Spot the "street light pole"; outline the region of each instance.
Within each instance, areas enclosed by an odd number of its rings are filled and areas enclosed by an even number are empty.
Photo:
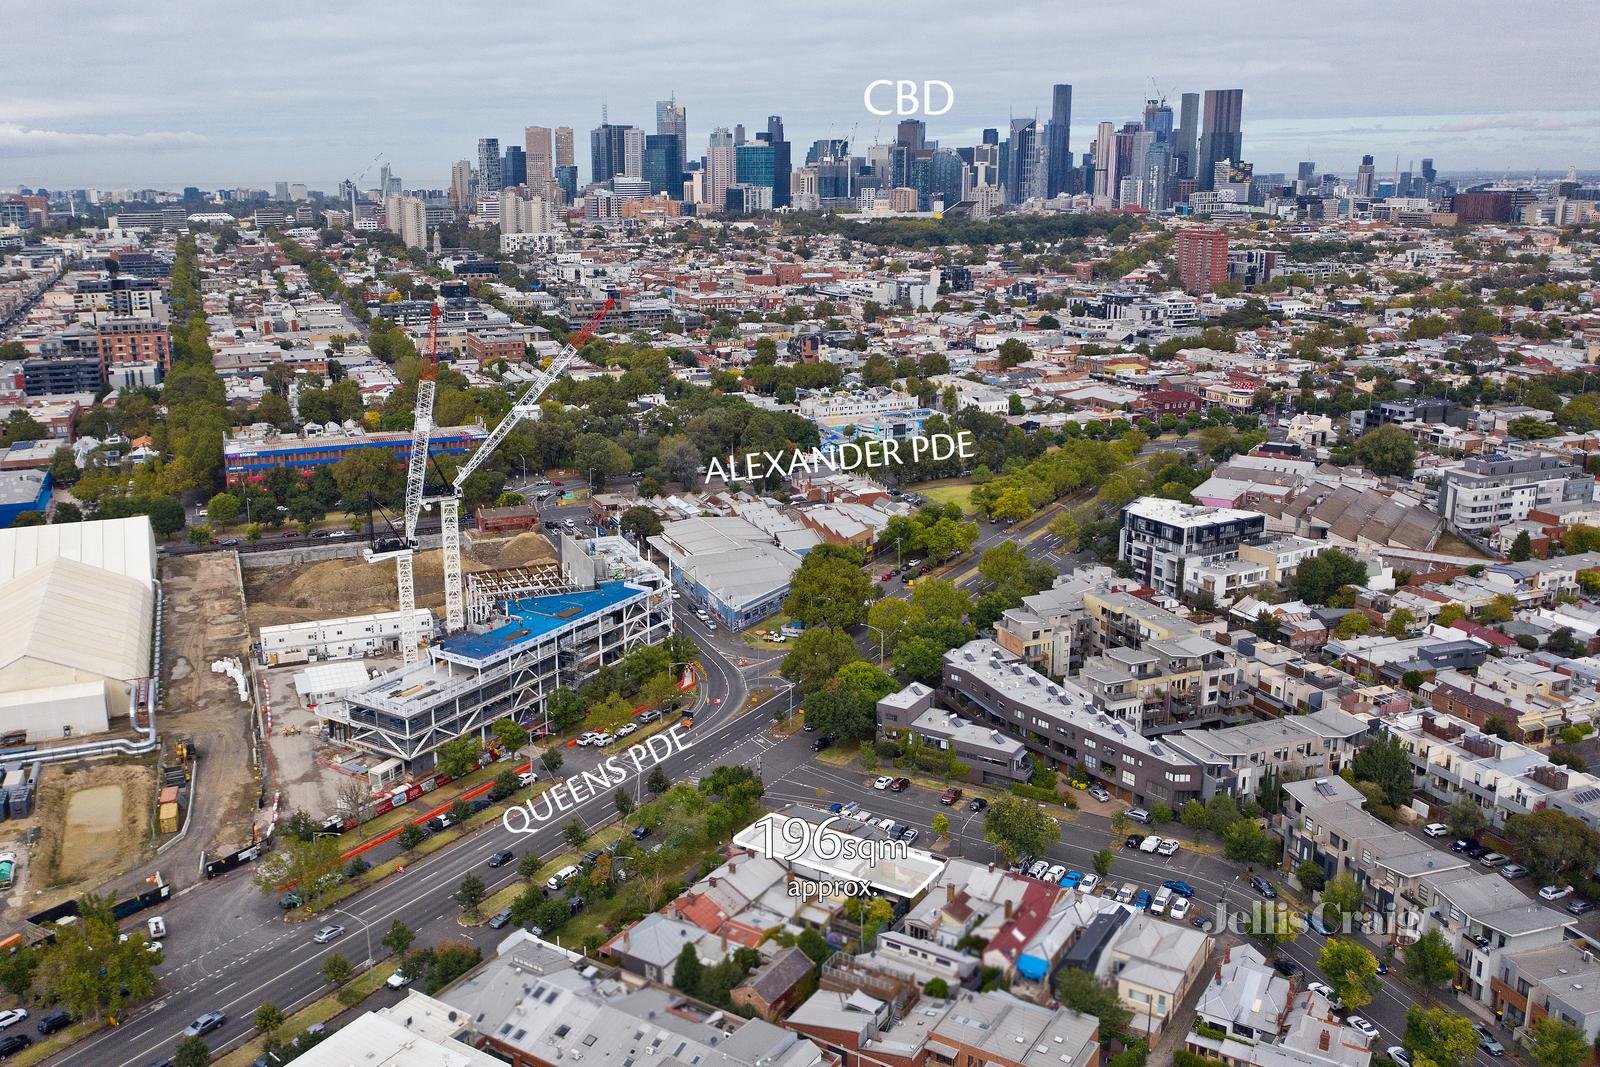
[[[347,910],[340,908],[331,908],[332,913],[345,915],[361,925],[365,936],[367,957],[363,966],[371,966],[375,961],[372,950],[371,933],[370,924]]]
[[[879,651],[878,660],[878,665],[882,668],[884,657],[884,635],[882,630],[869,623],[862,622],[862,626],[878,634],[878,647]]]

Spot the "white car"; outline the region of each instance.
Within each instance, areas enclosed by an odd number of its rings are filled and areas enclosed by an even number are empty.
[[[625,737],[631,735],[639,729],[639,724],[630,722],[619,728],[616,733],[616,737]]]
[[[1162,839],[1156,849],[1157,853],[1163,856],[1172,856],[1180,849],[1180,842],[1175,839]]]
[[[1059,884],[1060,880],[1067,873],[1067,869],[1065,865],[1057,864],[1050,867],[1042,880],[1052,883]]]
[[[1139,846],[1139,851],[1154,854],[1161,844],[1162,840],[1158,835],[1148,835]]]
[[[873,784],[873,788],[880,791],[888,789],[894,780],[891,776],[879,776]]]
[[[1379,1034],[1377,1027],[1363,1017],[1356,1015],[1347,1016],[1346,1024],[1369,1038],[1376,1038]]]
[[[1087,895],[1091,895],[1100,883],[1100,876],[1092,871],[1084,874],[1078,885],[1079,892]]]
[[[1324,983],[1317,981],[1312,981],[1307,983],[1306,987],[1308,991],[1317,993],[1328,999],[1330,1003],[1336,1003],[1336,996],[1334,990],[1329,986]]]
[[[594,745],[597,739],[600,735],[596,732],[590,731],[580,735],[576,742],[579,747],[588,747]]]
[[[167,928],[163,918],[160,916],[152,916],[147,919],[146,923],[150,938],[154,940],[167,937]]]
[[[859,803],[851,801],[844,804],[841,809],[839,814],[848,817],[853,817],[859,810]]]
[[[411,978],[398,969],[386,979],[386,984],[389,988],[398,989],[410,984]]]
[[[1449,829],[1446,825],[1438,823],[1431,823],[1422,828],[1425,835],[1432,837],[1440,837],[1445,836],[1449,833]]]
[[[27,1010],[19,1008],[0,1012],[0,1030],[4,1030],[18,1023],[26,1020],[29,1016]]]
[[[518,778],[519,786],[524,787],[530,786],[537,781],[537,776],[535,772],[530,771],[519,774]]]
[[[1168,905],[1166,913],[1168,919],[1175,921],[1184,920],[1191,906],[1189,898],[1177,894]]]
[[[590,744],[596,747],[602,747],[611,744],[614,739],[612,735],[608,733],[603,732],[595,735]]]
[[[1565,898],[1573,893],[1573,889],[1570,885],[1566,886],[1548,885],[1541,888],[1538,895],[1542,899],[1548,901],[1554,901]]]
[[[1402,1046],[1391,1046],[1385,1050],[1386,1056],[1400,1067],[1412,1067],[1412,1060],[1408,1051]]]
[[[1026,872],[1029,877],[1036,879],[1043,879],[1050,868],[1049,862],[1045,860],[1036,860],[1029,867]]]

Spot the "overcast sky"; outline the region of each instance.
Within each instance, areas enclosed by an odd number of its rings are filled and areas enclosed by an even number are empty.
[[[702,155],[710,128],[742,122],[753,132],[781,113],[798,162],[814,138],[852,135],[856,149],[893,136],[893,119],[868,114],[861,93],[874,78],[942,78],[958,95],[950,114],[929,120],[929,136],[951,146],[973,143],[984,126],[1004,127],[1009,114],[1047,114],[1053,81],[1074,84],[1073,152],[1086,151],[1096,122],[1136,119],[1154,83],[1175,103],[1181,91],[1244,88],[1244,155],[1262,172],[1289,170],[1302,158],[1346,174],[1370,151],[1381,174],[1429,155],[1441,170],[1600,168],[1600,22],[1587,0],[1346,1],[1332,6],[1215,0],[863,3],[698,0],[692,4],[442,0],[336,4],[290,0],[248,7],[202,0],[126,4],[92,0],[5,0],[0,9],[13,38],[0,65],[0,186],[264,186],[286,179],[329,189],[381,151],[409,187],[446,185],[451,161],[473,156],[479,136],[520,144],[525,125],[573,126],[581,180],[588,180],[587,135],[608,103],[611,121],[654,129],[654,101],[674,93],[688,108],[690,157]]]

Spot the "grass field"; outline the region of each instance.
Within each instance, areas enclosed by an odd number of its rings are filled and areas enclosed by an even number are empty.
[[[955,503],[969,516],[974,510],[970,500],[970,484],[963,482],[941,482],[911,487],[913,491],[930,501],[941,504]]]

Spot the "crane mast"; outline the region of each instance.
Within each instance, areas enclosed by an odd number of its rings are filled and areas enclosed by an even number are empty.
[[[423,493],[436,387],[439,307],[435,303],[430,312],[427,355],[419,370],[410,453],[408,458],[403,537],[403,548],[395,555],[400,625],[400,640],[403,663],[410,666],[420,659],[414,578],[414,555],[417,544],[417,527],[423,504]]]
[[[602,306],[567,343],[547,368],[536,371],[533,380],[513,404],[510,410],[473,453],[457,470],[448,493],[433,499],[440,507],[447,633],[459,632],[465,625],[465,604],[460,547],[460,504],[465,483],[523,420],[537,417],[539,399],[561,376],[578,356],[578,350],[590,337],[615,304],[614,298],[608,297]]]

